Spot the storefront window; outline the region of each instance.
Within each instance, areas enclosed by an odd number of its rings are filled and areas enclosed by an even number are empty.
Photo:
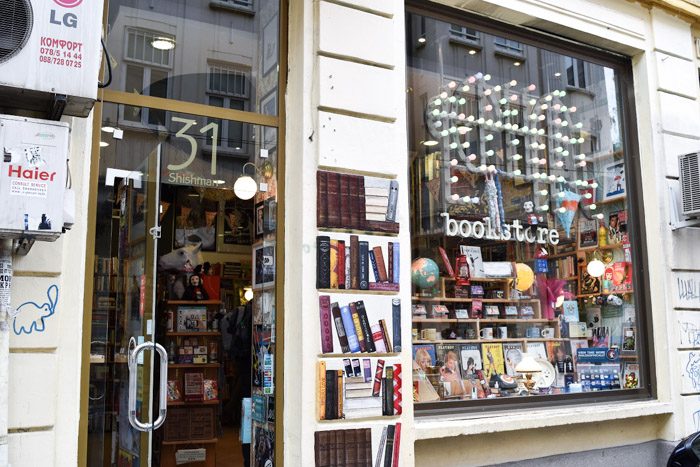
[[[644,363],[642,295],[638,293],[639,232],[635,228],[634,192],[630,191],[634,155],[623,138],[625,100],[621,93],[621,70],[617,62],[561,54],[500,30],[496,36],[466,24],[461,26],[411,13],[407,19],[409,157],[411,186],[414,390],[417,410],[445,407],[448,403],[470,405],[508,398],[515,403],[585,398],[587,393],[637,396],[650,387]],[[478,47],[454,40],[456,34],[480,42]]]

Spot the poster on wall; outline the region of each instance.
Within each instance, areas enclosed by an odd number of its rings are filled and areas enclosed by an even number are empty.
[[[251,234],[253,225],[252,220],[252,203],[249,201],[244,201],[237,198],[224,201],[224,218],[223,241],[224,245],[242,245],[249,246],[252,242],[252,236]]]
[[[174,248],[201,243],[201,251],[216,251],[217,226],[218,202],[201,197],[196,189],[187,187],[178,187],[175,199],[175,227]]]
[[[605,201],[608,201],[625,197],[626,193],[626,178],[624,161],[621,160],[604,166],[603,171],[604,176],[603,180],[604,184],[603,189],[603,197]]]
[[[275,276],[275,244],[259,244],[253,248],[253,288],[261,288],[265,286],[270,286],[274,284]]]

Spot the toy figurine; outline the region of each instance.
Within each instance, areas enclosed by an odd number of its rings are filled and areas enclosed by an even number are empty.
[[[207,293],[202,284],[202,279],[200,275],[201,271],[201,267],[199,265],[195,270],[195,271],[190,277],[183,298],[186,300],[206,300],[209,298]]]

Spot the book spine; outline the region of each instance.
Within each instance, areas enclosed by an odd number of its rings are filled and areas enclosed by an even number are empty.
[[[373,250],[376,260],[379,273],[377,282],[387,282],[388,280],[386,265],[384,258],[382,248],[379,246],[375,246]]]
[[[367,241],[360,241],[358,250],[359,285],[359,290],[369,290],[369,273],[368,254],[369,246]]]
[[[319,361],[318,384],[318,400],[317,402],[318,406],[319,420],[326,420],[326,394],[327,390],[326,383],[326,361]]]
[[[339,191],[340,187],[339,178],[339,174],[332,172],[327,172],[327,188],[328,194],[327,198],[328,220],[328,227],[336,228],[340,226],[341,223],[340,218],[340,195]]]
[[[348,185],[350,176],[343,174],[339,174],[339,179],[340,193],[339,197],[340,209],[340,227],[345,228],[351,228],[350,216],[351,208],[350,190]]]
[[[378,358],[375,373],[373,388],[373,394],[372,392],[373,397],[379,397],[381,389],[381,385],[384,365],[384,360]]]
[[[380,327],[381,327],[382,336],[387,352],[393,352],[393,349],[389,335],[387,326],[385,320],[381,319],[383,320],[379,320]]]
[[[354,358],[356,359],[352,359],[352,364],[353,376],[356,377],[361,377],[362,375],[362,371],[360,361],[358,358]]]
[[[387,439],[388,431],[388,426],[383,427],[383,428],[377,453],[375,460],[375,464],[374,467],[382,467],[382,459],[384,452]]]
[[[368,254],[371,266],[371,270],[373,274],[374,280],[373,282],[380,282],[379,277],[379,271],[377,263],[375,254],[373,250],[368,250]]]
[[[349,358],[344,358],[343,361],[345,372],[348,377],[352,377],[353,375],[353,371],[351,361]]]
[[[387,279],[388,281],[393,283],[393,256],[394,252],[393,247],[393,242],[388,242],[388,246],[387,251],[388,251],[387,258]]]
[[[368,357],[363,359],[364,380],[366,383],[372,381],[371,366],[371,361]]]
[[[395,364],[393,374],[393,407],[395,415],[400,415],[402,412],[402,377],[401,364]]]
[[[364,176],[360,176],[358,179],[358,187],[357,191],[358,201],[358,216],[359,224],[358,228],[363,229],[367,229],[366,210],[366,202],[365,191]]]
[[[382,353],[386,353],[387,349],[383,338],[381,324],[375,324],[371,326],[372,337],[376,352]]]
[[[342,319],[342,323],[345,329],[346,336],[348,341],[350,352],[355,353],[360,351],[360,348],[357,335],[355,331],[353,320],[351,314],[350,308],[347,306],[343,306],[340,310]]]
[[[399,233],[399,223],[389,223],[385,221],[365,220],[365,230],[384,233],[397,234]]]
[[[330,288],[334,289],[338,288],[338,240],[330,240]]]
[[[348,466],[356,466],[358,461],[357,452],[357,430],[348,429],[350,430],[345,430],[344,457],[344,463],[341,465]]]
[[[352,223],[352,228],[360,230],[364,228],[363,227],[361,216],[361,206],[364,202],[364,196],[360,194],[360,188],[361,180],[363,180],[363,176],[353,176],[351,182],[351,186],[352,192],[350,197],[352,201],[351,219]]]
[[[357,337],[359,346],[362,353],[367,351],[366,347],[365,338],[362,328],[360,318],[355,303],[351,302],[348,306],[350,310],[352,320]]]
[[[317,221],[318,227],[326,227],[328,222],[328,208],[327,199],[328,195],[327,176],[327,172],[321,171],[317,171]]]
[[[351,251],[349,243],[348,245],[345,245],[345,289],[351,289],[352,282],[351,261]]]
[[[455,276],[454,270],[451,265],[448,257],[446,252],[443,247],[438,247],[439,252],[443,262],[443,264],[447,273],[450,277],[454,278]]]
[[[332,353],[333,351],[332,321],[331,314],[330,296],[326,295],[320,295],[319,299],[320,317],[321,335],[322,353]]]
[[[398,199],[398,181],[392,180],[390,183],[388,205],[386,215],[386,221],[395,222],[396,218],[397,207]]]
[[[336,370],[337,383],[336,387],[337,391],[336,393],[337,409],[337,418],[340,419],[344,418],[343,401],[343,395],[344,391],[343,384],[343,374],[342,370]]]
[[[339,239],[338,244],[338,264],[337,268],[338,274],[338,288],[345,289],[345,284],[346,280],[345,275],[346,267],[345,263],[346,259],[345,248],[345,241]]]
[[[326,402],[325,419],[330,420],[336,419],[337,405],[334,401],[336,392],[337,376],[335,370],[326,370],[325,378],[326,380]]]
[[[359,318],[360,324],[362,331],[365,343],[366,351],[371,353],[376,351],[372,335],[371,327],[368,318],[365,306],[363,301],[357,301],[355,305]]]
[[[400,440],[401,438],[401,422],[397,422],[395,428],[393,448],[393,456],[392,467],[399,467]]]
[[[358,236],[354,235],[350,235],[350,261],[351,283],[351,288],[356,290],[360,288],[359,255],[360,252]]]
[[[386,374],[382,381],[383,385],[382,389],[383,391],[383,416],[390,416],[394,415],[393,398],[393,366],[387,366],[385,372]]]
[[[369,282],[369,290],[383,291],[387,291],[398,292],[399,290],[399,283],[389,283],[387,282],[383,283]]]
[[[393,447],[395,432],[395,425],[389,425],[387,431],[387,437],[385,449],[384,462],[384,467],[392,467],[393,453]]]
[[[321,289],[330,288],[330,247],[331,249],[330,237],[326,236],[317,236],[317,288]]]
[[[393,277],[392,282],[395,284],[399,284],[399,275],[400,267],[399,269],[400,253],[399,242],[394,242],[392,246],[394,251],[393,254]]]
[[[364,441],[362,447],[364,451],[364,455],[362,463],[360,463],[360,466],[365,467],[371,467],[372,453],[372,447],[371,430],[372,429],[368,428],[363,429],[364,437]]]
[[[341,348],[341,353],[349,353],[350,351],[348,339],[345,330],[343,322],[342,317],[341,311],[338,303],[334,302],[331,306],[333,320],[335,324],[336,330]]]
[[[333,430],[335,437],[335,451],[331,458],[331,466],[338,466],[343,465],[344,461],[344,438],[345,430]]]
[[[393,348],[394,352],[401,352],[402,348],[401,341],[401,304],[400,299],[392,299],[392,319],[393,341]]]

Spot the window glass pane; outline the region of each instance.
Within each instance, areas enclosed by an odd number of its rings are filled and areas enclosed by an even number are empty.
[[[622,140],[622,101],[617,70],[511,39],[478,32],[481,50],[467,51],[453,40],[457,27],[448,23],[411,14],[407,20],[408,70],[409,171],[411,184],[414,385],[418,411],[436,407],[434,403],[466,405],[487,404],[494,398],[506,398],[515,403],[542,400],[540,396],[600,391],[602,396],[647,386],[640,336],[643,312],[637,298],[636,249],[627,179],[626,149]],[[421,31],[430,31],[435,35],[420,43]]]
[[[206,103],[208,92],[247,98],[246,110],[277,115],[277,107],[262,109],[263,98],[277,90],[279,66],[279,0],[254,1],[250,0],[210,0],[199,2],[176,0],[165,2],[147,2],[140,0],[111,0],[109,4],[107,46],[110,55],[122,63],[169,70],[169,98],[196,103]],[[122,73],[115,73],[110,89],[131,92]]]

